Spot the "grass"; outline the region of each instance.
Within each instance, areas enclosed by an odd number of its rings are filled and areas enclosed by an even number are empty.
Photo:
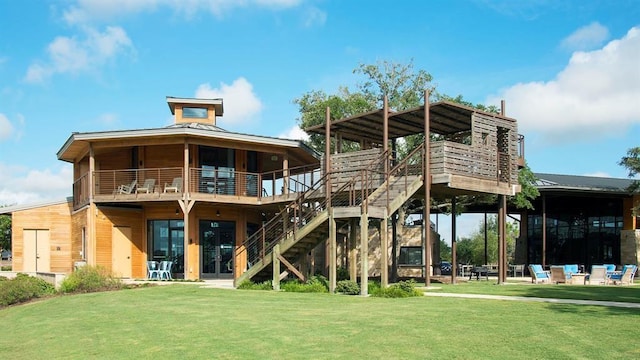
[[[640,320],[640,310],[594,306],[428,297],[395,299],[319,294],[229,290],[200,288],[197,284],[176,284],[110,292],[63,296],[0,310],[0,320],[4,330],[0,342],[0,358],[27,359],[71,358],[204,359],[280,359],[334,359],[398,359],[421,358],[474,359],[640,358],[640,343],[637,339],[637,325]],[[506,292],[511,286],[491,286],[487,284],[471,284],[469,290],[499,288]]]
[[[438,289],[428,291],[438,292],[480,294],[516,296],[569,299],[629,302],[640,303],[640,286],[617,286],[609,285],[605,286],[585,285],[565,285],[545,284],[515,283],[508,283],[504,285],[496,285],[496,281],[475,281],[461,282],[455,285],[449,284],[431,284]]]

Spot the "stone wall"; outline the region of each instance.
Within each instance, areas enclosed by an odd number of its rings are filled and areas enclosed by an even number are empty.
[[[622,264],[640,264],[640,230],[621,230],[621,240],[620,244],[621,248],[620,251]]]

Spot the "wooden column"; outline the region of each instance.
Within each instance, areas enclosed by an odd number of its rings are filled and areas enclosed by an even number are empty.
[[[391,266],[391,281],[396,282],[398,277],[397,270],[398,266],[397,261],[398,254],[397,245],[398,241],[397,236],[397,230],[398,214],[397,212],[392,215],[391,219],[392,223],[392,235]]]
[[[350,219],[349,247],[349,270],[350,280],[357,281],[357,248],[358,226],[358,221],[355,219]]]
[[[289,163],[288,154],[286,153],[284,154],[283,155],[283,162],[282,167],[283,165],[283,194],[285,195],[289,194]]]
[[[381,261],[381,287],[385,289],[388,285],[389,273],[389,261],[388,230],[388,215],[386,207],[383,211],[383,217],[380,223],[380,237],[381,243],[380,247]]]
[[[389,143],[388,139],[389,115],[388,100],[387,95],[384,95],[383,100],[383,152],[386,153],[388,152]],[[384,159],[384,175],[386,191],[386,201],[385,206],[388,212],[389,206],[389,159],[387,153],[387,158]]]
[[[336,286],[337,282],[337,255],[336,232],[336,223],[335,219],[333,215],[333,210],[331,207],[329,210],[329,293],[335,293]]]
[[[331,125],[330,112],[330,108],[328,107],[326,108],[325,123],[325,176],[331,172],[331,160],[330,156],[331,154],[330,150],[331,138],[330,129]],[[327,201],[327,206],[330,207],[331,185],[330,176],[327,176],[325,183],[325,193]]]
[[[498,284],[503,284],[506,280],[506,212],[506,195],[499,195],[498,199],[499,201],[498,224],[498,250],[499,254],[498,265]]]
[[[199,270],[194,275],[193,268],[193,264],[191,264],[189,260],[198,257],[190,255],[194,250],[195,246],[189,243],[190,234],[189,227],[189,212],[191,207],[188,205],[190,192],[189,181],[189,144],[187,140],[185,140],[184,147],[183,170],[183,187],[182,201],[178,201],[183,213],[183,219],[184,223],[183,227],[184,257],[183,261],[184,267],[184,279],[192,279],[199,278]]]
[[[457,233],[456,235],[457,229],[456,218],[457,208],[456,210],[457,205],[457,201],[456,196],[452,196],[451,232],[451,241],[452,245],[451,248],[452,254],[452,258],[451,265],[452,263],[451,276],[451,283],[454,284],[457,282],[457,266],[456,241]]]
[[[360,240],[361,244],[360,248],[361,266],[361,296],[368,296],[368,216],[365,210],[361,215],[360,224]]]
[[[278,291],[280,290],[280,261],[279,257],[280,253],[280,245],[276,244],[273,248],[272,253],[272,284],[273,290]]]
[[[90,253],[84,255],[85,259],[89,265],[96,266],[96,260],[97,247],[96,240],[96,207],[94,202],[95,186],[95,156],[93,146],[90,142],[89,147],[89,191],[90,195],[89,202],[89,206],[87,212],[87,223],[86,234],[88,241],[85,251],[90,251]]]
[[[546,264],[546,240],[547,236],[546,223],[546,198],[545,194],[542,194],[542,265],[543,269],[545,268]]]
[[[425,228],[425,247],[424,251],[425,277],[425,285],[430,287],[431,277],[432,250],[431,247],[430,210],[431,183],[430,160],[430,113],[429,90],[425,90],[424,95],[424,148],[423,171],[424,195],[423,225]]]

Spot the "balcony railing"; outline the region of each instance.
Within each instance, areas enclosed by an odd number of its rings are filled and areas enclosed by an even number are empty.
[[[105,170],[95,171],[93,175],[94,190],[93,194],[95,201],[108,201],[115,200],[134,201],[138,199],[153,199],[174,198],[185,191],[195,194],[203,194],[213,197],[224,196],[232,196],[262,198],[269,197],[275,198],[283,195],[304,192],[321,177],[317,166],[306,166],[262,173],[241,172],[229,167],[212,167],[211,169],[191,168],[189,174],[189,184],[184,183],[182,168],[161,168],[139,169]],[[73,185],[74,203],[74,208],[78,208],[89,203],[91,194],[89,187],[89,174],[87,173],[76,180]]]

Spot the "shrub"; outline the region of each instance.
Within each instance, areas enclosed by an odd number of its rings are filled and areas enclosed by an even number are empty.
[[[289,292],[319,293],[324,293],[328,292],[328,285],[327,280],[324,276],[320,275],[311,276],[307,281],[303,283],[297,280],[287,281],[282,283],[280,288],[284,291]]]
[[[337,282],[336,288],[336,292],[337,292],[348,295],[358,295],[360,292],[360,287],[357,282],[350,280],[342,280]]]
[[[237,286],[237,289],[250,290],[273,290],[272,285],[270,281],[266,281],[259,283],[255,283],[249,280],[245,280]]]
[[[337,277],[337,281],[348,280],[350,279],[349,270],[345,267],[339,267],[338,266],[336,275]]]
[[[407,281],[401,281],[397,283],[393,284],[386,288],[381,288],[377,291],[370,295],[378,297],[397,298],[401,298],[419,296],[424,295],[420,291],[415,288],[416,282],[412,279]]]
[[[12,271],[12,265],[5,265],[0,267],[0,271]]]
[[[29,276],[25,274],[19,273],[14,279],[1,281],[0,284],[0,306],[6,306],[23,302],[28,301],[34,298],[38,298],[55,293],[54,286],[41,279]]]
[[[106,269],[99,266],[95,267],[91,266],[83,266],[76,270],[64,279],[61,285],[60,291],[64,293],[73,293],[80,292],[84,293],[119,289],[123,287],[123,285],[120,279],[116,278]]]

